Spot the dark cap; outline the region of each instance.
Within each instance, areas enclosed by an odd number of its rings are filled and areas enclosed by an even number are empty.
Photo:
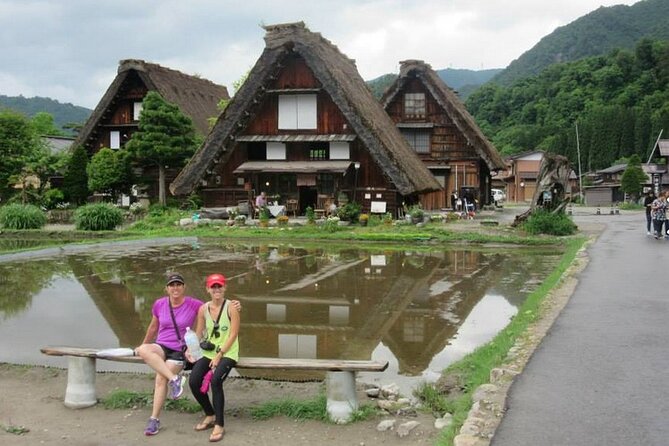
[[[174,273],[170,274],[169,274],[167,278],[166,285],[169,285],[176,282],[178,283],[185,284],[185,282],[183,278],[180,274]]]

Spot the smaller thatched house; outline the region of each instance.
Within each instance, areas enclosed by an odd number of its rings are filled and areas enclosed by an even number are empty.
[[[417,155],[440,183],[443,189],[434,192],[421,194],[420,199],[425,209],[438,209],[452,206],[451,197],[453,193],[487,204],[491,202],[491,173],[505,168],[504,162],[494,146],[485,137],[458,97],[429,65],[419,60],[407,60],[401,62],[399,78],[386,90],[381,101],[385,109]]]
[[[329,202],[359,202],[365,211],[380,212],[393,212],[406,203],[417,200],[419,194],[440,189],[440,185],[411,149],[361,78],[353,61],[340,52],[337,47],[317,33],[312,33],[302,22],[264,27],[266,47],[245,81],[220,117],[204,144],[170,186],[172,193],[182,196],[200,188],[206,206],[232,206],[264,191],[282,204],[293,204],[301,214],[309,206],[319,209],[326,208]]]
[[[120,61],[117,75],[83,127],[73,145],[83,145],[90,157],[103,147],[114,149],[122,149],[138,128],[139,120],[143,99],[149,91],[156,91],[166,100],[178,106],[183,114],[191,118],[197,132],[205,137],[209,130],[209,119],[217,116],[219,112],[217,106],[222,99],[229,99],[227,89],[208,80],[186,74],[152,63],[139,60],[130,59]],[[170,181],[178,174],[178,169],[168,169],[166,180]],[[153,197],[157,196],[157,191],[149,190],[149,195]],[[151,177],[155,173],[145,173]]]

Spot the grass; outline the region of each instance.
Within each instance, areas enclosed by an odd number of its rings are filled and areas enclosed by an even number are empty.
[[[149,392],[137,392],[120,389],[111,393],[105,398],[101,399],[102,406],[106,409],[120,409],[143,408],[147,408],[151,407],[153,400],[153,394]],[[199,404],[186,398],[175,400],[167,400],[165,404],[165,409],[185,413],[196,413],[201,411]]]
[[[416,396],[420,398],[426,408],[441,415],[446,411],[453,415],[453,424],[442,432],[437,444],[441,446],[452,445],[454,439],[465,420],[472,403],[471,398],[472,394],[477,387],[489,381],[490,371],[503,363],[510,348],[514,345],[516,341],[539,316],[541,303],[549,292],[558,284],[563,274],[572,263],[577,253],[585,242],[585,238],[579,237],[568,240],[565,252],[556,268],[536,290],[531,293],[507,327],[503,330],[489,343],[480,347],[459,361],[451,365],[443,372],[442,377],[448,377],[450,382],[457,383],[457,391],[448,396],[441,393],[434,385],[424,384],[416,390]]]
[[[312,420],[324,422],[332,422],[329,418],[326,411],[327,400],[324,394],[309,400],[297,400],[289,398],[268,402],[250,409],[250,413],[253,418],[257,420],[265,420],[277,416],[285,416],[292,419],[299,420]],[[356,411],[353,411],[350,422],[364,421],[377,415],[377,409],[370,404],[361,405]]]

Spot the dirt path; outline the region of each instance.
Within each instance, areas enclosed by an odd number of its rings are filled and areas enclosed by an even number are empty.
[[[77,410],[68,409],[62,404],[68,375],[65,370],[37,367],[28,367],[0,364],[0,386],[2,393],[0,408],[0,423],[4,426],[23,426],[31,430],[21,436],[0,430],[0,444],[13,445],[129,445],[142,443],[191,445],[208,443],[208,433],[196,433],[191,429],[201,418],[201,414],[184,414],[165,410],[161,416],[162,430],[156,437],[144,437],[143,432],[150,409],[107,410],[99,406]],[[226,385],[226,418],[227,432],[223,444],[258,446],[267,445],[277,446],[322,444],[367,446],[380,445],[384,446],[433,444],[439,434],[433,425],[435,417],[420,413],[415,417],[380,416],[370,420],[346,425],[337,425],[311,421],[302,422],[280,417],[262,421],[254,421],[245,409],[259,403],[282,398],[307,398],[315,396],[321,391],[322,383],[284,383],[230,378]],[[112,390],[120,388],[138,391],[149,391],[152,387],[152,376],[147,374],[98,373],[96,386],[99,398],[108,395]],[[382,419],[396,419],[398,424],[413,420],[422,423],[407,436],[400,438],[395,431],[378,432],[375,427]],[[361,395],[360,401],[366,403],[372,401]]]

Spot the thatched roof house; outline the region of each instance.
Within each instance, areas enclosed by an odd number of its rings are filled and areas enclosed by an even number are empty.
[[[483,134],[459,98],[443,81],[430,65],[420,60],[407,60],[401,62],[399,77],[385,92],[381,101],[383,106],[425,164],[443,183],[445,190],[420,198],[424,205],[428,209],[445,207],[452,192],[461,193],[462,187],[473,188],[478,191],[477,199],[487,204],[490,193],[490,173],[506,168],[505,163],[496,149]]]
[[[94,153],[102,147],[119,148],[114,146],[121,146],[130,139],[132,133],[137,130],[141,102],[148,91],[157,91],[166,100],[177,105],[184,114],[191,118],[198,134],[206,135],[209,130],[208,119],[218,115],[217,104],[223,99],[229,99],[227,89],[208,80],[182,73],[156,64],[134,59],[120,60],[117,75],[78,135],[74,145],[83,144],[90,154]]]
[[[248,191],[273,186],[273,179],[248,172],[248,162],[277,160],[284,163],[282,173],[293,175],[295,184],[283,184],[283,190],[273,189],[269,191],[299,200],[301,210],[306,205],[315,204],[313,194],[330,196],[347,189],[349,197],[362,203],[363,207],[372,205],[369,201],[379,197],[381,188],[385,190],[382,200],[392,209],[404,198],[441,187],[413,152],[383,109],[374,98],[357,71],[354,61],[348,58],[332,43],[300,22],[266,27],[266,47],[242,86],[220,117],[203,145],[170,186],[172,192],[179,195],[189,193],[199,186],[211,186],[213,182],[222,189],[232,175],[244,175],[226,186],[243,184]],[[312,181],[306,177],[305,170],[316,176],[327,173],[310,162],[334,162],[349,161],[349,168],[333,167],[340,175],[332,180],[333,187],[316,184],[320,181],[330,184],[330,179],[323,178]],[[302,124],[287,123],[285,111],[296,102],[301,108]],[[379,191],[373,196],[369,192],[357,197],[355,188]],[[255,154],[267,150],[268,157],[258,159]],[[269,156],[279,146],[279,157]],[[205,201],[213,196],[205,190]],[[400,197],[390,197],[391,192]]]

